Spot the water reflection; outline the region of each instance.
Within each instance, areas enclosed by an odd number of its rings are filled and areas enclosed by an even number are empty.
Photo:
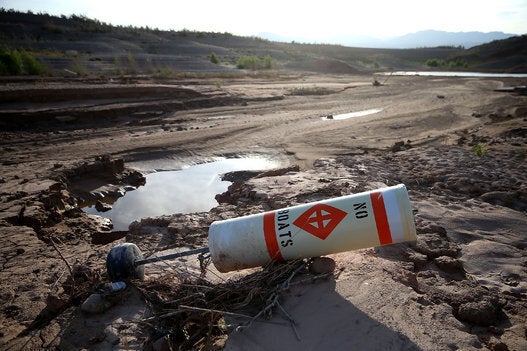
[[[146,185],[134,191],[127,192],[125,196],[117,200],[110,211],[99,213],[93,206],[83,209],[90,214],[94,214],[111,219],[115,230],[127,230],[130,223],[145,217],[150,217],[176,213],[187,213],[207,211],[218,205],[215,199],[215,195],[224,192],[231,183],[220,179],[220,174],[233,171],[248,170],[263,170],[277,168],[283,165],[282,161],[273,160],[257,157],[251,158],[223,159],[218,161],[191,166],[177,171],[166,171],[146,174]]]
[[[444,77],[473,77],[506,78],[527,78],[527,74],[523,73],[496,73],[474,72],[466,72],[444,71],[396,71],[392,72],[383,72],[378,74],[384,75],[407,76],[421,76]]]
[[[323,117],[322,116],[322,120],[341,120],[356,117],[360,117],[380,112],[384,109],[380,108],[375,108],[377,109],[372,109],[353,112],[335,115],[331,115]]]

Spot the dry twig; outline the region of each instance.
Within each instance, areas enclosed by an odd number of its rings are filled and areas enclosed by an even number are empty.
[[[191,278],[187,275],[172,273],[151,281],[139,282],[137,286],[143,293],[147,300],[154,308],[156,315],[144,321],[154,326],[155,333],[154,338],[168,334],[172,346],[181,349],[206,349],[230,330],[241,330],[249,327],[256,321],[270,318],[274,310],[278,310],[288,322],[295,334],[296,338],[300,340],[293,318],[280,303],[280,299],[290,287],[294,278],[301,273],[307,273],[308,260],[296,260],[282,263],[271,263],[260,271],[251,274],[236,280],[229,280],[216,285],[204,279],[203,275]],[[228,325],[223,316],[244,319],[240,324]]]

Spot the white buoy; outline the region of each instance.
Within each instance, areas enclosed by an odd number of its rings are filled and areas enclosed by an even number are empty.
[[[416,240],[416,235],[413,215],[406,187],[402,184],[394,186],[331,199],[253,215],[214,222],[210,225],[208,240],[211,257],[214,265],[221,272],[226,272],[265,265],[269,262],[321,256],[328,254],[376,246]]]

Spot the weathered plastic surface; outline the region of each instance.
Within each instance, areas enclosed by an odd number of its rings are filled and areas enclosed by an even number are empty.
[[[112,282],[121,281],[131,279],[144,279],[144,266],[140,265],[136,266],[134,262],[144,259],[139,249],[135,244],[129,243],[124,243],[116,246],[111,249],[107,256],[106,264],[108,276]]]
[[[406,187],[402,184],[380,189],[258,214],[215,222],[211,224],[208,237],[210,253],[215,267],[221,272],[225,272],[266,265],[271,261],[277,261],[311,257],[376,246],[416,240],[416,235],[413,215]]]

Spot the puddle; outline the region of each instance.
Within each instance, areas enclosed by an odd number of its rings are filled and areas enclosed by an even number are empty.
[[[127,230],[130,223],[141,218],[180,213],[189,213],[207,211],[218,205],[215,196],[226,191],[231,182],[221,180],[220,175],[231,171],[252,170],[266,170],[285,166],[285,162],[281,160],[272,160],[261,157],[253,157],[249,158],[224,159],[216,161],[192,166],[176,171],[163,171],[146,174],[146,184],[133,191],[127,192],[125,196],[120,198],[112,205],[112,209],[106,212],[98,212],[94,206],[86,207],[82,210],[89,214],[94,214],[111,219],[115,230]]]
[[[383,75],[406,76],[421,76],[444,77],[471,77],[504,78],[526,78],[527,74],[523,73],[495,73],[473,72],[466,72],[444,71],[397,71],[393,72],[388,72],[376,73]]]
[[[363,111],[352,112],[343,114],[334,115],[330,115],[322,117],[322,120],[342,120],[356,117],[360,117],[377,113],[382,111],[384,109],[380,108],[376,108],[378,109],[361,110]]]

